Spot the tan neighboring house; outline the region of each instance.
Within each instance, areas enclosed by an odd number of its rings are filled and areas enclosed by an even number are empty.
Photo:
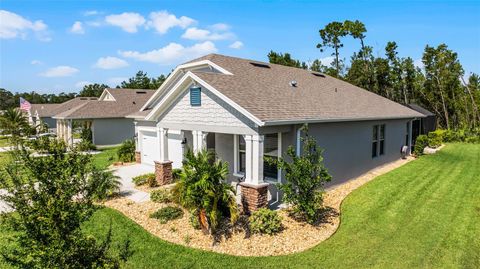
[[[125,140],[134,138],[135,133],[134,128],[133,119],[125,117],[128,115],[139,110],[153,94],[154,90],[132,89],[105,89],[99,98],[91,97],[78,97],[60,104],[49,105],[41,104],[33,104],[31,113],[38,116],[38,118],[48,124],[50,128],[55,128],[58,137],[65,140],[69,144],[73,144],[73,122],[79,122],[84,126],[91,129],[93,144],[100,146],[116,145],[121,143]]]
[[[264,156],[276,158],[284,157],[288,147],[293,146],[297,152],[301,151],[301,128],[305,123],[309,123],[309,132],[324,150],[324,163],[333,177],[333,185],[358,176],[376,167],[398,160],[411,143],[412,120],[425,116],[414,110],[341,80],[316,72],[273,64],[215,54],[210,54],[178,66],[163,84],[139,110],[127,117],[135,118],[135,129],[137,140],[137,158],[140,163],[154,166],[158,182],[169,182],[172,168],[181,167],[184,153],[187,148],[197,152],[203,149],[214,150],[219,158],[229,163],[229,181],[234,185],[240,181],[239,189],[244,202],[249,210],[280,203],[281,195],[275,184],[284,181],[284,173],[275,166],[264,162]]]

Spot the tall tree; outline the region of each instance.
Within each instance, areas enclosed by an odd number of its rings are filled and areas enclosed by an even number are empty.
[[[156,78],[150,78],[147,73],[142,71],[138,71],[135,76],[131,78],[127,81],[123,81],[120,86],[117,86],[117,88],[143,89],[158,89],[162,83],[166,80],[166,76],[162,75]]]
[[[109,86],[104,84],[98,84],[97,83],[93,84],[85,85],[81,91],[80,90],[79,96],[86,97],[101,97],[99,96],[103,93],[104,89],[109,88]]]
[[[267,55],[270,63],[284,65],[284,66],[288,66],[300,68],[307,69],[307,64],[304,62],[298,61],[300,60],[293,59],[289,53],[279,53],[272,51],[270,51],[268,55]]]
[[[451,50],[445,44],[441,44],[435,48],[435,47],[426,46],[422,59],[424,66],[425,77],[424,90],[429,103],[433,106],[439,107],[442,112],[440,116],[440,125],[448,129],[460,127],[460,123],[464,115],[460,115],[463,111],[459,106],[457,110],[458,103],[461,99],[459,98],[462,93],[459,77],[463,76],[463,70],[458,60],[456,53]]]
[[[319,30],[319,32],[322,42],[317,44],[317,49],[318,47],[322,53],[326,48],[331,48],[335,51],[331,55],[335,57],[333,64],[335,67],[335,77],[341,77],[341,68],[342,64],[339,55],[339,50],[343,45],[341,38],[345,37],[348,33],[348,30],[345,28],[344,23],[335,21],[326,25],[323,29]]]

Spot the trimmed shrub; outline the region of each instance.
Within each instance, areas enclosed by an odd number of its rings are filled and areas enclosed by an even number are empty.
[[[440,146],[441,146],[442,142],[443,142],[444,136],[446,132],[445,130],[435,130],[437,131],[430,132],[428,135],[428,146],[432,148],[436,148]]]
[[[470,136],[466,138],[465,141],[467,143],[480,143],[480,136]]]
[[[423,152],[424,148],[428,146],[428,137],[425,135],[419,135],[416,140],[414,148],[414,154],[418,156],[423,155]]]
[[[171,220],[182,218],[184,214],[183,210],[181,208],[173,206],[169,206],[162,208],[151,214],[150,213],[150,218],[154,218],[159,220],[161,222],[160,223],[164,224]]]
[[[281,231],[282,227],[282,220],[281,216],[279,216],[277,212],[266,208],[262,208],[252,213],[253,214],[249,218],[250,226],[250,230],[254,233],[273,235]]]
[[[81,140],[81,142],[77,144],[77,150],[82,151],[86,151],[95,150],[96,148],[96,147],[91,141],[85,140]]]
[[[180,179],[181,173],[182,173],[182,169],[180,168],[175,168],[173,169],[172,170],[172,176],[173,182],[178,181],[176,180]]]
[[[150,197],[151,201],[161,203],[167,203],[172,201],[171,192],[165,189],[160,189],[158,190],[153,191],[150,193]]]
[[[149,173],[141,175],[132,178],[133,183],[137,186],[139,186],[147,184],[152,187],[156,186],[156,181],[155,174],[153,173]]]
[[[134,140],[130,139],[129,140],[125,140],[117,151],[117,153],[119,161],[124,162],[133,162],[135,159],[135,144]]]

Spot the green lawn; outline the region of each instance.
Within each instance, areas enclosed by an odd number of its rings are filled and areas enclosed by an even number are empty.
[[[99,236],[105,234],[111,221],[115,241],[131,239],[134,253],[126,265],[127,268],[373,268],[480,268],[480,145],[460,144],[450,144],[437,154],[423,157],[402,167],[380,177],[360,188],[347,197],[342,206],[341,227],[331,238],[311,249],[298,254],[275,257],[236,257],[197,250],[168,243],[151,235],[123,215],[111,209],[104,209],[97,212],[94,217],[84,228],[85,232]],[[10,235],[5,231],[0,236],[0,246],[6,236]]]
[[[97,167],[102,168],[106,168],[118,159],[117,156],[117,151],[118,147],[111,147],[113,148],[100,149],[101,153],[93,155],[94,162]]]
[[[6,136],[0,136],[0,147],[5,147],[10,145],[10,144]]]

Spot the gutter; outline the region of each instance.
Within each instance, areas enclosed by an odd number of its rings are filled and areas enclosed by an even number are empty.
[[[322,123],[345,122],[365,121],[384,120],[408,119],[425,118],[425,115],[419,114],[420,116],[409,116],[387,117],[382,117],[360,118],[344,118],[322,119],[311,119],[289,120],[281,120],[265,121],[261,126],[269,126],[284,125],[293,124],[316,123]]]

